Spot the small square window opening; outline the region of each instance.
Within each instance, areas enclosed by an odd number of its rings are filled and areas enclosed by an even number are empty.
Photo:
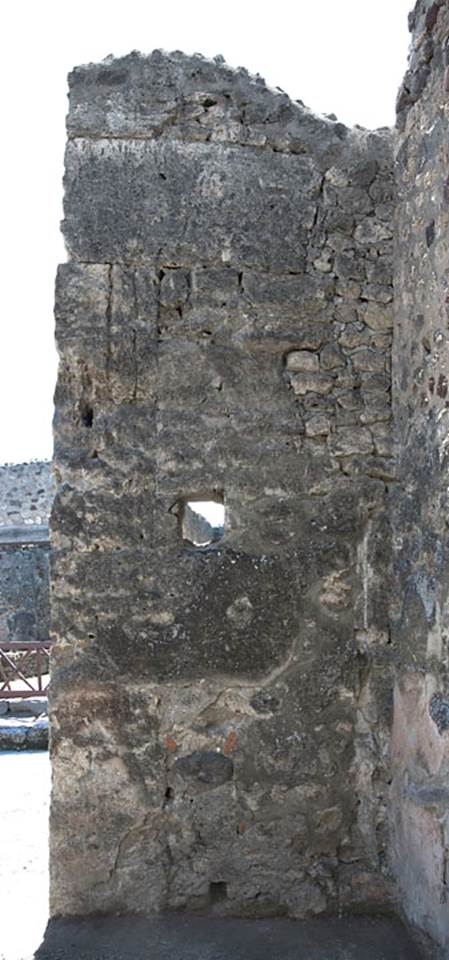
[[[198,547],[204,547],[220,540],[224,533],[224,517],[225,511],[223,499],[215,494],[209,499],[187,499],[184,503],[181,514],[181,529],[183,539]]]

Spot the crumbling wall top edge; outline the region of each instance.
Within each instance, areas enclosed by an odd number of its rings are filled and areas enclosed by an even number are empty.
[[[52,460],[47,459],[34,458],[24,461],[4,461],[0,462],[0,469],[8,468],[23,468],[32,467],[34,468],[42,465],[44,466],[48,465],[50,468]]]
[[[109,56],[101,62],[76,66],[69,75],[70,103],[67,125],[68,137],[119,138],[132,137],[148,139],[163,137],[209,142],[218,140],[251,145],[271,146],[276,150],[290,149],[294,152],[308,152],[312,147],[317,154],[343,149],[349,139],[351,147],[373,145],[373,140],[383,143],[393,136],[388,126],[372,132],[360,126],[349,128],[333,115],[323,116],[313,112],[302,101],[291,99],[281,88],[271,88],[259,74],[253,75],[245,68],[230,67],[220,55],[210,60],[198,53],[190,55],[178,51],[170,52],[158,49],[147,55],[137,51],[118,57]]]

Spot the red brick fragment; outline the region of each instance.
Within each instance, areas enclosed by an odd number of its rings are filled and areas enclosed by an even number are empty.
[[[438,16],[439,4],[433,3],[429,9],[426,15],[425,21],[425,25],[428,32],[432,32],[435,26]]]
[[[170,736],[166,736],[164,740],[164,746],[166,750],[170,752],[174,752],[177,748],[177,744],[175,740]]]
[[[237,743],[237,734],[233,731],[231,731],[228,736],[226,740],[225,744],[223,748],[223,754],[227,755],[232,752]]]

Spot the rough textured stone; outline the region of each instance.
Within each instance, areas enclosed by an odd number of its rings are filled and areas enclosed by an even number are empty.
[[[449,729],[449,700],[440,694],[435,694],[432,698],[429,704],[429,713],[437,728],[440,734],[442,734]]]
[[[385,444],[389,428],[389,321],[367,322],[364,314],[391,310],[391,223],[374,210],[391,196],[392,140],[390,132],[349,131],[223,63],[157,52],[78,68],[71,75],[64,232],[71,259],[57,272],[56,327],[60,359],[55,418],[55,467],[58,483],[52,516],[52,623],[55,640],[51,710],[53,781],[51,824],[51,908],[53,915],[183,909],[238,915],[307,917],[353,905],[378,908],[392,901],[384,848],[391,649],[387,646],[388,606],[382,582],[390,562],[384,473],[366,417],[381,414]],[[223,537],[199,548],[183,536],[183,508],[190,500],[222,498],[225,510]],[[385,269],[369,278],[372,259],[381,259]]]
[[[449,837],[447,832],[449,755],[446,727],[449,684],[447,646],[449,564],[448,543],[448,425],[447,377],[449,368],[448,317],[448,175],[447,130],[449,103],[444,81],[449,27],[448,4],[419,1],[411,18],[413,33],[409,66],[398,101],[397,176],[398,201],[395,270],[395,330],[393,354],[397,472],[399,484],[393,498],[392,520],[395,548],[395,586],[392,611],[392,640],[396,650],[397,666],[393,744],[393,785],[391,818],[392,860],[400,897],[410,921],[434,937],[446,957],[449,949],[448,870]]]
[[[319,370],[319,356],[316,354],[305,350],[300,351],[292,351],[286,355],[286,365],[288,370],[294,372],[314,372]]]
[[[232,779],[233,771],[233,764],[231,759],[219,752],[209,751],[195,751],[194,753],[177,759],[175,766],[176,771],[180,774],[183,779],[214,787],[227,782]]]

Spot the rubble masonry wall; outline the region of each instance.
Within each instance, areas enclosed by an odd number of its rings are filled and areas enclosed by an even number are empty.
[[[51,914],[179,909],[246,915],[309,916],[348,907],[380,907],[391,902],[385,835],[392,659],[386,581],[390,567],[387,494],[394,475],[391,441],[390,366],[392,315],[392,138],[389,130],[372,133],[313,116],[303,105],[222,62],[158,52],[76,68],[70,79],[64,234],[71,259],[58,272],[56,314],[60,360],[55,417],[55,466],[58,483],[52,518],[52,625],[55,638],[52,684]],[[181,538],[180,515],[186,500],[200,496],[225,500],[225,536],[207,548],[196,548]]]
[[[410,64],[399,96],[396,159],[398,203],[395,230],[395,331],[393,357],[393,387],[396,445],[399,484],[392,502],[395,585],[392,614],[392,637],[397,660],[393,741],[393,789],[391,801],[391,828],[392,860],[402,903],[411,922],[427,932],[447,950],[449,943],[448,877],[449,725],[448,628],[449,602],[448,500],[449,346],[448,322],[449,312],[448,280],[449,166],[447,135],[448,114],[449,14],[447,2],[425,3],[420,0],[410,18],[412,41]]]

